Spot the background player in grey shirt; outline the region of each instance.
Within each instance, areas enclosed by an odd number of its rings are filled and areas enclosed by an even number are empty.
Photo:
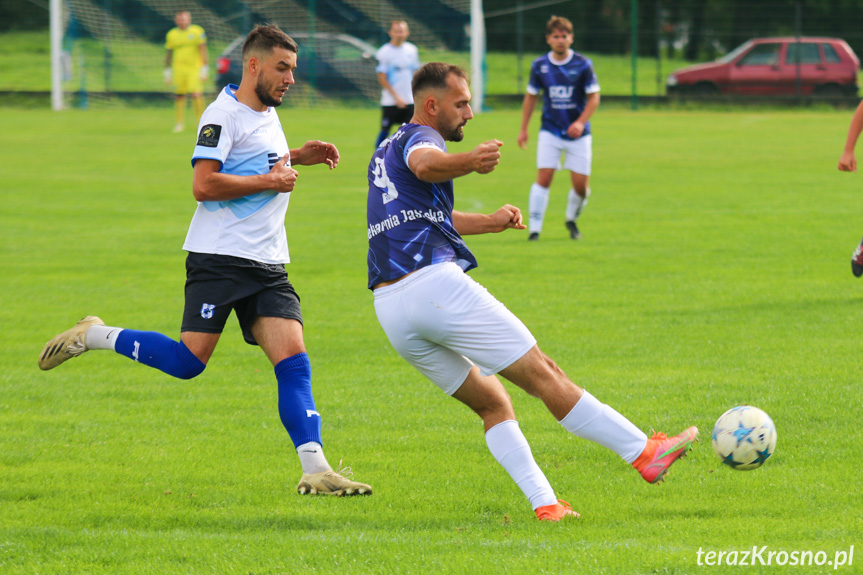
[[[398,126],[409,121],[413,114],[414,102],[411,90],[411,82],[413,74],[420,66],[417,46],[407,41],[409,30],[408,23],[403,20],[394,20],[388,32],[391,40],[376,52],[378,63],[376,70],[378,80],[381,86],[381,128],[375,143],[375,148],[388,136],[393,126]]]

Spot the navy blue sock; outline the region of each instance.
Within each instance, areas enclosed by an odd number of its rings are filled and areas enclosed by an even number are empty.
[[[115,351],[135,361],[158,369],[169,375],[182,379],[190,379],[200,374],[207,367],[181,342],[177,342],[157,332],[148,332],[125,329],[118,335],[115,346]]]
[[[321,438],[321,419],[316,410],[311,388],[311,368],[307,353],[301,353],[282,360],[275,367],[275,373],[277,378],[279,398],[278,405],[280,417],[296,448],[308,442],[316,442],[323,445]]]

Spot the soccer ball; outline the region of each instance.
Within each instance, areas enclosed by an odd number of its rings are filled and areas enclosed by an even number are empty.
[[[777,435],[773,420],[763,411],[755,407],[745,405],[732,408],[720,416],[714,427],[712,435],[712,446],[718,457],[727,465],[738,470],[750,470],[760,467],[774,452],[777,440]]]

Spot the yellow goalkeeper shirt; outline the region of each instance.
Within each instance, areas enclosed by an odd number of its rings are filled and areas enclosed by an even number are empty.
[[[172,29],[167,33],[165,47],[172,52],[172,65],[175,69],[198,70],[203,64],[199,47],[201,45],[206,44],[206,33],[202,27],[195,25],[190,25],[184,31],[177,27]]]

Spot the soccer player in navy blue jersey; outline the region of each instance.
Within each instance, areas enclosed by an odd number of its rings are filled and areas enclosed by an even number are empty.
[[[567,431],[611,449],[653,483],[663,478],[669,466],[688,450],[698,434],[694,426],[671,438],[659,433],[650,438],[612,408],[571,382],[555,362],[540,350],[528,328],[489,292],[465,273],[479,265],[461,236],[525,228],[519,208],[506,204],[490,215],[455,211],[453,179],[471,173],[488,174],[500,163],[500,140],[483,142],[469,152],[450,154],[445,141],[462,141],[466,123],[473,117],[466,73],[456,66],[432,62],[419,69],[412,80],[416,113],[374,152],[368,168],[367,232],[368,236],[368,287],[373,290],[376,317],[396,351],[444,392],[467,405],[482,418],[488,449],[525,494],[538,519],[555,521],[577,516],[568,503],[558,499],[534,458],[517,422],[510,398],[495,374],[501,375],[541,401]]]
[[[541,234],[551,186],[555,171],[561,168],[561,156],[563,155],[562,167],[570,171],[571,182],[565,215],[565,225],[572,239],[579,239],[581,235],[576,222],[587,203],[590,192],[589,183],[592,161],[592,140],[590,118],[599,106],[599,86],[591,60],[569,49],[573,41],[572,24],[567,18],[554,16],[548,21],[546,40],[552,50],[533,62],[523,104],[521,128],[518,137],[518,145],[524,150],[529,140],[528,129],[530,119],[541,93],[543,94],[543,110],[537,146],[537,177],[529,192],[529,240],[538,240]]]
[[[91,349],[110,350],[184,380],[201,375],[212,355],[231,311],[235,312],[247,344],[259,345],[273,365],[278,386],[278,413],[296,448],[303,471],[297,490],[302,494],[371,495],[372,488],[333,471],[322,451],[321,418],[312,395],[310,362],[305,350],[300,300],[288,278],[284,265],[290,261],[285,226],[285,213],[299,173],[291,166],[323,164],[335,169],[340,153],[332,143],[312,141],[290,150],[275,108],[279,106],[294,80],[298,48],[295,41],[274,26],[258,26],[250,33],[242,49],[244,68],[240,86],[228,85],[202,115],[193,156],[193,194],[198,203],[183,248],[187,251],[185,305],[179,343],[160,333],[105,326],[100,317],[88,316],[47,343],[39,359],[39,367],[46,371]]]

